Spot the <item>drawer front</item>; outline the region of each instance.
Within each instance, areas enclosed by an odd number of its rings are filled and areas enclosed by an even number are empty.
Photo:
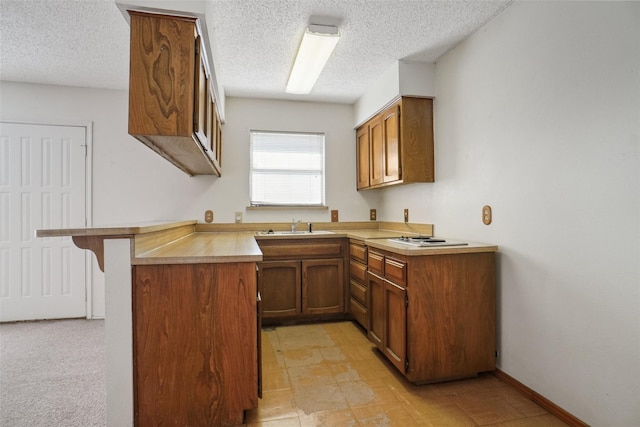
[[[258,242],[263,255],[263,260],[303,259],[336,258],[343,257],[343,246],[342,242],[312,242],[314,243],[284,241],[280,240],[266,243]]]
[[[379,275],[380,276],[384,276],[384,270],[385,266],[384,261],[385,258],[384,255],[369,250],[367,256],[367,263],[369,271]]]
[[[366,301],[366,287],[360,283],[352,280],[350,282],[350,294],[351,298],[357,300],[361,305],[365,307],[367,306]]]
[[[364,283],[366,282],[366,267],[365,265],[355,261],[351,260],[350,263],[350,273],[351,277],[357,279],[359,282]]]
[[[391,258],[385,258],[385,277],[396,284],[403,286],[406,286],[406,276],[407,266],[406,262],[398,260]]]
[[[368,330],[368,322],[367,309],[354,299],[352,298],[350,301],[350,313],[355,319],[359,323],[366,329]]]
[[[350,245],[350,256],[351,258],[359,261],[366,264],[367,260],[367,247],[362,244],[351,242]]]

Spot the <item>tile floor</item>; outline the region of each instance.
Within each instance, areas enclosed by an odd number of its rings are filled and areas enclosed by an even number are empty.
[[[263,395],[258,408],[247,412],[245,418],[247,426],[289,427],[326,426],[475,426],[483,425],[504,426],[564,426],[562,422],[506,384],[489,374],[484,374],[472,379],[420,386],[409,383],[381,355],[367,339],[363,331],[351,322],[328,323],[267,328],[262,330]]]

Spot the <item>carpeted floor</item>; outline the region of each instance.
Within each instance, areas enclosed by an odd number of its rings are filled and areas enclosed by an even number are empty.
[[[106,426],[104,320],[74,319],[0,324],[0,426],[7,427]]]

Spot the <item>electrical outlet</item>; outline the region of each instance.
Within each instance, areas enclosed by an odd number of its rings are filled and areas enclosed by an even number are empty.
[[[491,224],[492,220],[492,210],[491,206],[487,205],[484,205],[482,209],[482,220],[485,225],[487,225]]]
[[[404,209],[404,222],[407,223],[409,222],[409,211],[408,209]]]
[[[376,219],[376,209],[370,209],[370,220],[375,221]]]
[[[206,211],[205,212],[204,219],[206,223],[210,223],[213,222],[214,218],[214,214],[212,210],[208,210]]]
[[[331,222],[337,222],[339,221],[338,210],[331,210]]]
[[[242,223],[243,219],[243,215],[242,212],[235,212],[235,223]]]

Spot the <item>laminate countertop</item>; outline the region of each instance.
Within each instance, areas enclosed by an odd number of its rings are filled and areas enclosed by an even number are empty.
[[[96,237],[111,238],[123,236],[131,236],[148,233],[161,232],[176,228],[190,225],[195,226],[198,221],[192,220],[185,221],[154,221],[142,222],[134,224],[118,225],[108,225],[77,228],[41,229],[35,232],[36,237],[60,237],[64,236],[79,237]]]
[[[177,240],[136,256],[132,261],[132,265],[155,264],[179,264],[202,263],[219,263],[256,262],[262,260],[262,253],[255,238],[255,233],[251,232],[195,232]]]
[[[389,241],[388,238],[412,234],[410,229],[401,229],[390,230],[373,228],[370,223],[354,223],[354,228],[338,228],[331,230],[331,223],[325,224],[320,233],[287,235],[265,235],[255,230],[233,231],[233,227],[229,226],[230,231],[225,231],[225,227],[210,230],[201,226],[195,221],[176,221],[172,222],[153,222],[134,225],[93,227],[72,229],[37,230],[36,237],[48,237],[71,236],[79,247],[93,250],[100,260],[102,240],[113,238],[131,238],[135,247],[134,254],[131,261],[132,265],[243,262],[257,262],[262,260],[262,254],[257,240],[268,239],[289,239],[346,238],[360,240],[370,247],[408,256],[417,256],[479,252],[494,252],[498,250],[498,246],[471,242],[463,246],[429,247],[425,248],[408,246]]]
[[[358,230],[342,230],[329,234],[306,234],[290,236],[283,235],[269,236],[257,236],[255,232],[197,232],[176,241],[135,257],[132,261],[133,265],[150,264],[209,263],[228,262],[250,262],[262,260],[262,254],[256,239],[296,240],[338,238],[352,238],[363,240],[366,245],[391,252],[409,256],[419,256],[497,251],[497,246],[478,243],[468,243],[463,246],[429,247],[425,248],[408,246],[388,241],[389,237],[396,237],[400,235],[394,232],[388,233],[384,231],[375,232]]]

